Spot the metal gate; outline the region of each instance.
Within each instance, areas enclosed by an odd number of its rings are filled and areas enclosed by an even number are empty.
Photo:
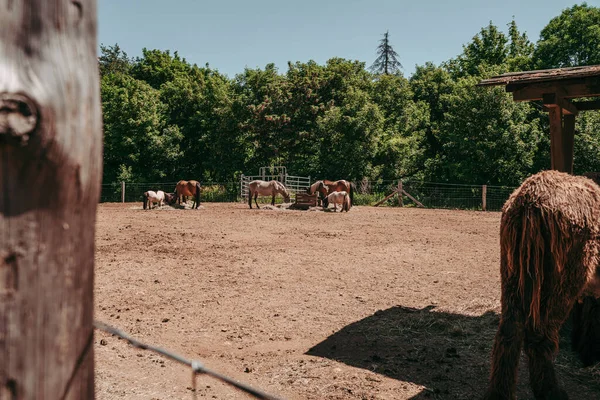
[[[291,197],[295,200],[296,193],[305,191],[310,187],[311,181],[311,177],[296,176],[288,175],[286,167],[282,166],[277,166],[273,167],[261,167],[259,171],[259,175],[251,176],[242,175],[240,181],[241,202],[246,202],[248,199],[248,183],[254,180],[263,180],[265,181],[276,180],[283,183],[290,192]]]

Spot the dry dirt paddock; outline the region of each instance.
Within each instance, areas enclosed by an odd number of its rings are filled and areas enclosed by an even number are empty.
[[[391,208],[354,207],[348,214],[301,211],[249,210],[246,204],[204,204],[201,210],[142,210],[139,204],[101,204],[98,211],[95,298],[96,318],[126,330],[146,342],[163,346],[190,358],[203,360],[207,366],[287,399],[480,399],[487,381],[491,345],[499,317],[499,213]],[[97,399],[192,399],[190,370],[151,353],[135,349],[115,337],[98,332],[95,339]],[[600,399],[598,368],[581,369],[564,339],[557,361],[558,375],[574,399]],[[196,397],[223,399],[248,398],[243,394],[208,377],[198,377]],[[522,360],[518,399],[531,399],[525,365]]]

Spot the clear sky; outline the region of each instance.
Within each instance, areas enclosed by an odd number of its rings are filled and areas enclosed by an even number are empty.
[[[283,74],[289,62],[313,60],[322,65],[330,58],[337,57],[365,61],[369,67],[376,57],[376,47],[384,32],[389,29],[391,43],[399,55],[407,77],[413,73],[416,65],[421,65],[428,61],[438,64],[460,54],[462,46],[491,21],[506,32],[506,26],[514,16],[520,30],[526,32],[532,41],[537,41],[541,29],[564,9],[583,2],[563,0],[295,0],[98,0],[99,42],[108,45],[117,43],[131,56],[140,56],[142,48],[177,51],[190,62],[202,66],[206,63],[231,77],[240,72],[246,67],[261,68],[273,61]],[[589,0],[588,5],[600,7],[600,0]]]

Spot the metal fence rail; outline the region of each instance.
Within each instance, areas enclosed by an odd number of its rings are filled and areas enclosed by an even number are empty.
[[[241,383],[235,380],[208,368],[198,361],[193,360],[189,360],[179,355],[159,347],[143,343],[116,328],[99,321],[94,321],[95,328],[109,334],[115,335],[125,340],[134,347],[154,352],[179,363],[189,366],[192,370],[192,392],[195,399],[196,397],[196,376],[199,374],[204,374],[222,381],[230,385],[259,399],[274,400],[278,400],[279,398],[268,394],[243,383]]]
[[[403,180],[402,187],[407,193],[427,208],[439,208],[499,211],[515,188],[489,185],[478,185],[456,184]],[[290,191],[294,200],[296,193],[304,191],[310,186],[311,178],[278,174],[272,175],[242,176],[239,182],[202,182],[201,202],[231,202],[246,201],[248,193],[247,186],[250,181],[257,179],[282,181]],[[173,192],[177,182],[144,183],[117,182],[102,185],[100,202],[141,202],[143,193],[148,190],[162,190],[166,192]],[[372,205],[382,200],[399,187],[399,180],[367,181],[356,182],[357,192],[355,196],[355,205]],[[390,206],[411,206],[415,203],[404,193],[401,197],[393,196],[383,204]],[[281,197],[276,199],[281,202]]]

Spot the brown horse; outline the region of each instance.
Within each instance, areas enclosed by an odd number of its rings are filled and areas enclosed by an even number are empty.
[[[343,180],[331,181],[327,180],[323,180],[324,185],[328,187],[328,194],[337,191],[344,191],[349,194],[350,200],[350,204],[349,209],[354,203],[354,195],[355,185],[349,181]]]
[[[310,195],[314,195],[317,191],[320,195],[320,199],[324,208],[327,208],[329,203],[328,197],[329,191],[328,193],[328,189],[325,185],[322,180],[319,180],[314,183],[308,188],[307,189],[307,193]]]
[[[178,204],[181,204],[182,198],[184,203],[187,196],[194,196],[194,202],[192,207],[197,209],[200,205],[200,197],[201,187],[200,182],[193,180],[188,181],[182,180],[177,183],[177,184],[173,194],[169,199],[171,204],[176,199]]]
[[[584,362],[591,363],[598,354],[598,322],[597,299],[600,295],[600,187],[589,179],[554,171],[545,171],[529,177],[512,194],[503,207],[500,229],[501,261],[501,294],[502,314],[492,353],[491,377],[485,400],[514,399],[519,359],[523,346],[529,362],[530,384],[536,399],[568,399],[568,394],[558,385],[553,364],[554,357],[558,349],[559,329],[578,300],[591,295],[592,300],[584,300],[582,307],[575,306],[573,341]]]

